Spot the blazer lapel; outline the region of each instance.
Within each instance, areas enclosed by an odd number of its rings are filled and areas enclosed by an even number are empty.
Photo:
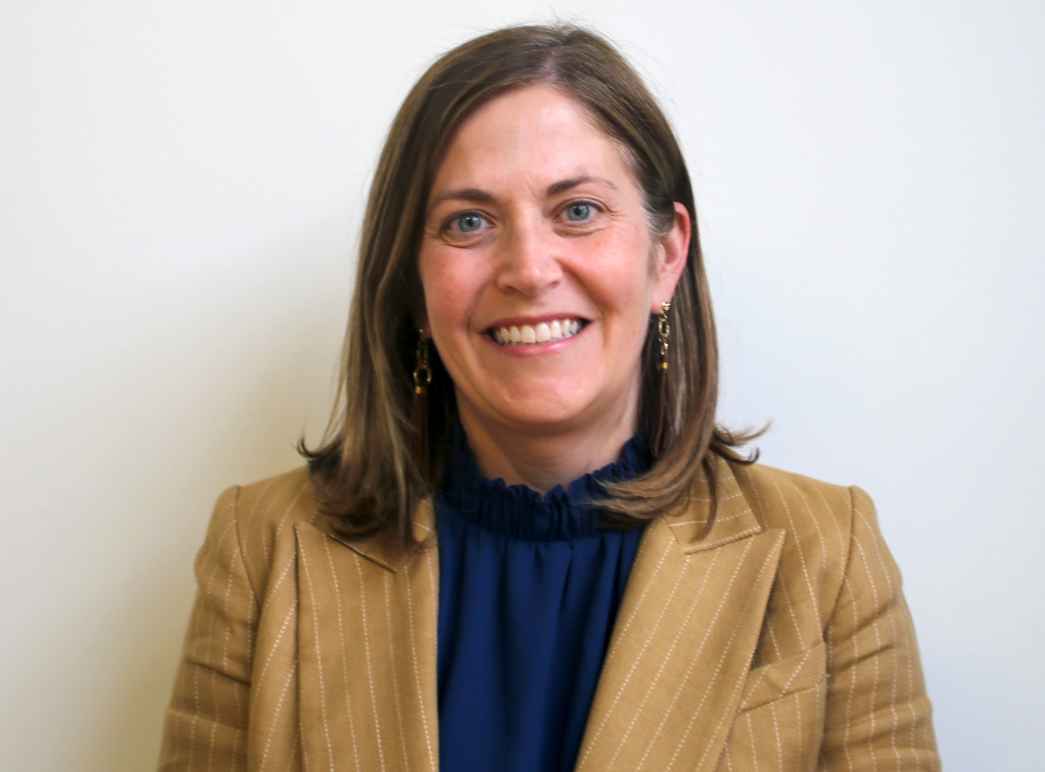
[[[438,729],[436,669],[438,570],[434,538],[429,538],[420,553],[408,554],[391,539],[383,536],[356,542],[343,541],[321,522],[297,524],[299,689],[301,746],[305,767],[368,770],[436,770],[438,766]],[[414,517],[415,535],[423,539],[433,534],[432,507],[426,501]]]
[[[706,487],[680,513],[659,519],[647,527],[623,598],[578,757],[576,770],[713,770],[722,751],[756,645],[783,542],[783,530],[763,530],[752,513],[727,463],[719,462],[719,511],[709,536],[699,539],[711,507]]]
[[[784,539],[783,531],[761,529],[727,464],[719,463],[719,510],[711,533],[700,539],[711,505],[706,489],[698,492],[680,512],[657,519],[647,527],[620,608],[577,760],[577,770],[713,770],[725,744],[758,637]],[[356,770],[438,769],[437,646],[438,563],[431,504],[424,502],[414,519],[415,535],[428,541],[420,552],[408,555],[389,537],[344,542],[321,522],[297,524],[299,697],[302,756],[306,766],[345,765]]]

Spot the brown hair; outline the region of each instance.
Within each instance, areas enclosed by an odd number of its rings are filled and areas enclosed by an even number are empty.
[[[718,357],[715,327],[698,235],[694,201],[686,164],[669,123],[638,75],[610,43],[595,33],[572,25],[507,27],[472,39],[441,56],[412,88],[393,121],[374,176],[363,223],[357,271],[334,409],[320,447],[310,450],[302,438],[297,448],[308,460],[322,508],[340,533],[353,538],[393,527],[405,544],[413,543],[410,519],[418,502],[439,486],[456,409],[452,382],[434,350],[430,355],[433,380],[424,398],[416,397],[412,379],[424,299],[416,259],[429,190],[455,129],[478,107],[509,90],[539,83],[550,84],[576,100],[625,151],[643,194],[652,233],[664,233],[674,221],[674,201],[683,203],[691,215],[692,230],[687,264],[671,301],[669,370],[659,372],[656,320],[653,316],[642,356],[643,379],[638,429],[648,440],[655,464],[639,479],[609,485],[599,503],[606,525],[624,527],[646,521],[685,502],[695,483],[705,478],[715,496],[714,456],[741,463],[752,463],[735,449],[762,432],[734,434],[714,424],[718,387]]]

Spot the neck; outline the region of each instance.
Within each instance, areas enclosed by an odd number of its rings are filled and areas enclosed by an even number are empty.
[[[490,479],[501,478],[509,485],[525,485],[543,494],[558,485],[565,486],[577,478],[601,468],[617,460],[620,450],[636,431],[638,406],[634,403],[594,426],[556,431],[523,429],[491,422],[477,416],[459,403],[461,423],[482,475]]]

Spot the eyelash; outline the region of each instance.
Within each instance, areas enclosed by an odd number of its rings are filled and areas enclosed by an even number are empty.
[[[594,201],[583,199],[578,199],[569,202],[564,205],[560,211],[561,214],[574,207],[582,205],[590,207],[593,211],[593,215],[586,220],[580,221],[572,221],[571,224],[582,225],[588,224],[595,214],[603,213],[606,209]],[[455,214],[448,218],[443,224],[440,229],[440,233],[446,233],[450,231],[453,224],[466,217],[478,216],[489,223],[489,218],[482,211],[471,210]],[[459,234],[465,236],[473,235],[479,231],[459,232]]]

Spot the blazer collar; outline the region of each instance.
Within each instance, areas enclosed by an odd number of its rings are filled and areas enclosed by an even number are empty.
[[[436,546],[436,537],[434,507],[430,498],[425,498],[418,505],[412,518],[413,538],[421,544],[417,553],[405,550],[395,534],[384,531],[372,536],[360,539],[349,539],[335,532],[328,518],[321,518],[316,524],[332,539],[394,573],[399,572],[414,558]]]
[[[709,550],[737,540],[760,533],[763,529],[753,512],[745,495],[742,491],[730,464],[716,456],[715,461],[717,510],[710,531],[702,537],[711,513],[712,500],[709,485],[703,479],[697,484],[689,498],[676,511],[665,516],[665,522],[685,554]]]
[[[760,533],[762,529],[738,483],[730,465],[716,457],[716,496],[718,500],[717,511],[710,531],[702,537],[711,513],[711,493],[706,481],[702,480],[696,485],[689,498],[676,510],[663,518],[685,555],[712,549],[737,540]],[[324,517],[319,526],[332,538],[392,572],[399,572],[416,554],[403,549],[395,535],[385,532],[364,539],[350,540],[336,533]],[[434,506],[431,498],[425,498],[419,504],[412,519],[413,536],[420,544],[419,554],[435,547],[437,543]]]

